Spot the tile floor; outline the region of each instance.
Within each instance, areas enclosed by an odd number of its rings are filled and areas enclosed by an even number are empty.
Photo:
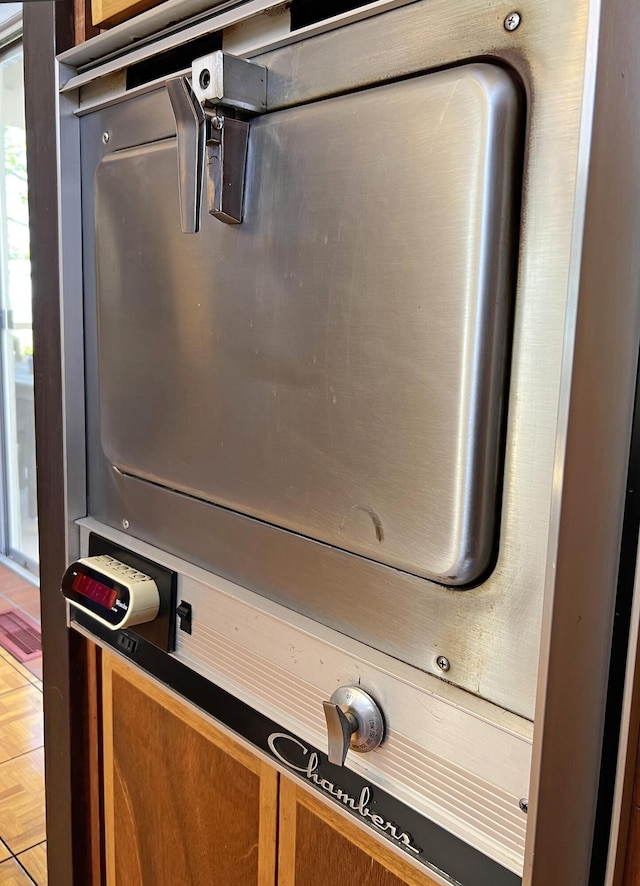
[[[42,708],[42,661],[40,657],[22,665],[0,646],[0,886],[42,886],[47,883]],[[0,564],[0,612],[10,609],[19,609],[39,621],[39,591],[36,587],[16,573]]]

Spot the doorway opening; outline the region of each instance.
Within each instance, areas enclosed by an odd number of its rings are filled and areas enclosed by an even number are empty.
[[[3,158],[0,177],[0,558],[5,559],[38,578],[38,537],[33,379],[33,348],[25,122],[23,58],[22,42],[19,35],[0,50],[0,153]]]

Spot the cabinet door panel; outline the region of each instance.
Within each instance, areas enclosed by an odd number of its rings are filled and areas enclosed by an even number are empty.
[[[280,796],[279,869],[278,886],[351,886],[355,883],[362,883],[368,886],[436,886],[435,881],[406,862],[383,844],[310,793],[285,777],[281,777]]]
[[[274,886],[277,795],[277,773],[172,695],[113,656],[105,654],[103,671],[105,810],[107,883],[111,886],[198,884],[223,883],[227,886]]]
[[[159,0],[124,0],[91,0],[91,16],[92,24],[97,27],[109,27],[126,20],[158,4]]]

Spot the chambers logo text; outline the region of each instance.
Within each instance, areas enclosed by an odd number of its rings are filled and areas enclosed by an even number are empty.
[[[319,759],[317,752],[312,752],[298,739],[285,733],[272,733],[268,739],[268,746],[276,758],[291,770],[300,773],[326,793],[363,818],[369,821],[378,829],[387,834],[405,848],[418,855],[422,850],[414,845],[411,835],[403,831],[393,822],[387,820],[379,814],[372,812],[368,805],[372,798],[372,789],[367,786],[363,787],[356,799],[318,773]],[[293,745],[302,752],[306,765],[298,765],[287,756],[287,748],[294,753]]]

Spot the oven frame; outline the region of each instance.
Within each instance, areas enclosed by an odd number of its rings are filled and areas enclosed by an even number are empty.
[[[575,224],[571,254],[557,433],[551,467],[553,475],[534,741],[534,754],[524,883],[536,886],[552,882],[588,882],[597,796],[596,775],[599,771],[632,418],[640,325],[637,302],[638,259],[633,255],[639,224],[631,181],[640,181],[640,160],[628,147],[639,142],[640,118],[628,96],[640,94],[640,69],[632,36],[640,34],[640,15],[632,0],[617,3],[576,1],[558,17],[550,2],[531,2],[522,7],[523,23],[534,5],[560,37],[585,15],[586,77],[577,158]],[[73,243],[78,234],[78,191],[65,187],[60,198],[62,311],[65,368],[60,395],[64,411],[64,437],[65,557],[75,557],[79,546],[75,519],[87,513],[78,462],[84,451],[82,398],[78,398],[78,355],[71,344],[81,327],[81,289]],[[61,180],[66,181],[78,155],[78,129],[69,92],[59,98],[58,153],[62,163]],[[455,38],[461,42],[474,25],[470,1],[457,4]],[[25,15],[25,32],[51,33],[51,18],[46,13]],[[39,418],[39,452],[51,450]],[[62,82],[70,75],[68,53],[57,70]],[[40,416],[45,414],[42,384],[36,398]],[[52,532],[52,546],[60,559],[60,535]],[[510,10],[491,4],[497,19]],[[601,296],[613,288],[617,296],[613,303]],[[53,473],[59,483],[61,462],[56,458]],[[582,692],[586,675],[591,679],[589,694]],[[47,524],[42,545],[47,549]]]

